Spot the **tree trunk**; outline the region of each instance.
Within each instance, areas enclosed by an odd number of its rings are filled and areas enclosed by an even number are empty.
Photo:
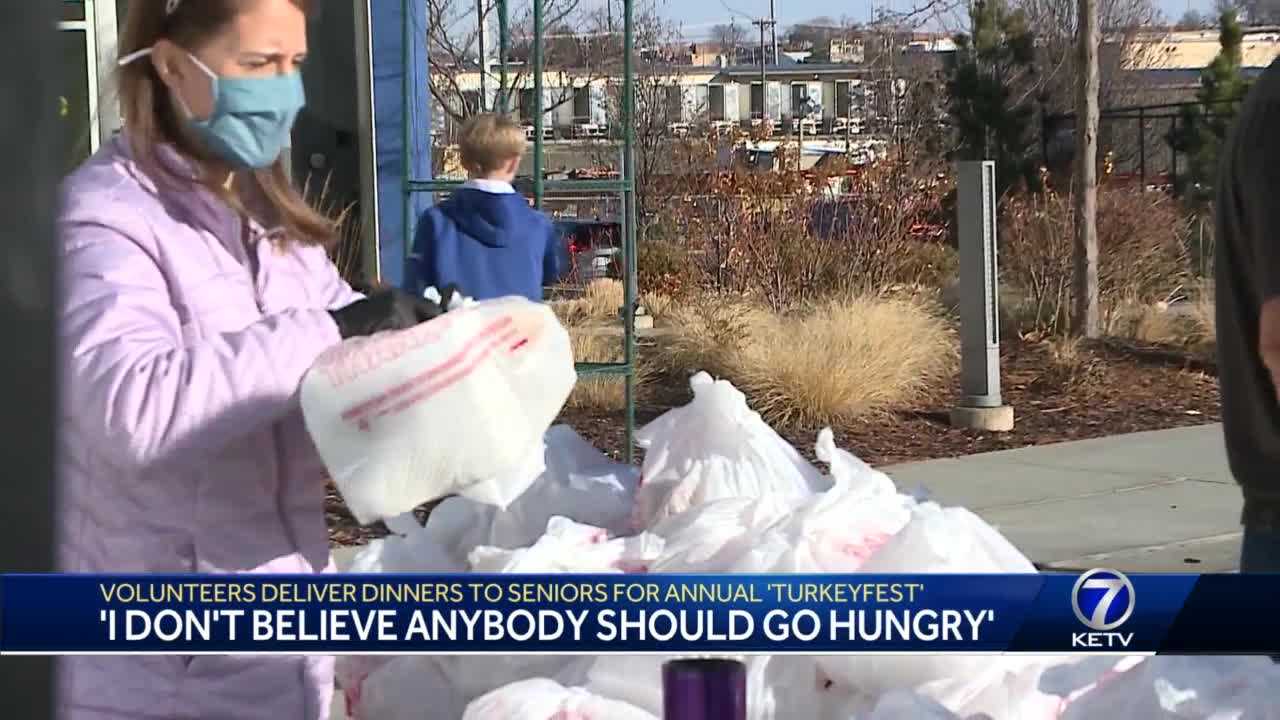
[[[1074,198],[1074,333],[1089,338],[1096,338],[1100,333],[1098,274],[1097,195],[1097,137],[1099,121],[1099,36],[1097,0],[1078,0],[1078,40],[1077,111]]]

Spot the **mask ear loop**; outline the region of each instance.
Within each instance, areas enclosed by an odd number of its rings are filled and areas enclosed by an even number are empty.
[[[124,67],[144,57],[151,55],[153,51],[152,48],[145,48],[132,53],[131,53],[120,58],[117,63],[119,67]]]
[[[122,67],[130,64],[142,58],[153,54],[153,48],[145,48],[124,56],[117,61],[118,66]],[[218,75],[192,53],[188,52],[187,54],[194,64],[211,79],[217,79]]]
[[[200,69],[212,80],[216,80],[219,76],[204,63],[192,53],[188,52],[187,55],[197,66]]]
[[[124,67],[142,58],[153,54],[153,48],[145,48],[123,56],[117,61],[118,67]],[[218,76],[204,63],[193,54],[189,52],[187,54],[194,64],[215,83]],[[189,107],[179,94],[173,92],[173,96],[180,109],[188,119],[194,117]],[[175,8],[180,0],[170,0],[170,5]]]

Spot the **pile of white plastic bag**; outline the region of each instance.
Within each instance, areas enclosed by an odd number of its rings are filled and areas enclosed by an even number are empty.
[[[566,572],[1033,573],[1033,564],[992,527],[964,508],[946,508],[899,493],[891,479],[835,445],[830,430],[819,435],[815,452],[830,472],[815,468],[769,427],[731,384],[701,374],[693,378],[694,401],[655,420],[638,434],[646,455],[642,471],[609,460],[566,426],[553,427],[545,437],[544,470],[505,511],[457,496],[441,503],[422,527],[410,515],[388,522],[394,535],[371,543],[354,561],[352,572]],[[1108,717],[1160,720],[1249,720],[1280,717],[1280,671],[1266,658],[1102,658],[871,655],[746,657],[750,720],[1068,720]],[[340,657],[337,676],[353,720],[555,720],[656,720],[661,714],[661,665],[669,658],[648,656],[553,657]]]

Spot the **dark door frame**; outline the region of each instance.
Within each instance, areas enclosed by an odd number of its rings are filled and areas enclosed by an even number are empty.
[[[0,354],[0,393],[5,437],[0,443],[0,464],[9,491],[0,507],[0,572],[44,572],[53,568],[54,449],[56,445],[55,328],[56,263],[53,225],[58,177],[66,149],[59,147],[58,82],[64,74],[53,70],[58,64],[58,2],[6,2],[0,12],[0,155],[7,159],[0,169],[0,216],[10,219],[0,226],[0,324],[8,350]],[[5,658],[0,658],[0,691],[7,717],[40,719],[53,718],[52,661],[46,658]]]

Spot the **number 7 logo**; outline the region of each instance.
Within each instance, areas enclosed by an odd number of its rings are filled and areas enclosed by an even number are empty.
[[[1082,624],[1096,631],[1108,631],[1119,627],[1125,623],[1132,614],[1135,603],[1135,594],[1133,585],[1127,577],[1117,571],[1097,569],[1084,574],[1077,581],[1072,592],[1072,605],[1076,615]],[[1123,610],[1113,622],[1106,621],[1118,601],[1122,604]],[[1095,592],[1085,592],[1104,590],[1100,596]],[[1127,590],[1126,596],[1120,594]]]

